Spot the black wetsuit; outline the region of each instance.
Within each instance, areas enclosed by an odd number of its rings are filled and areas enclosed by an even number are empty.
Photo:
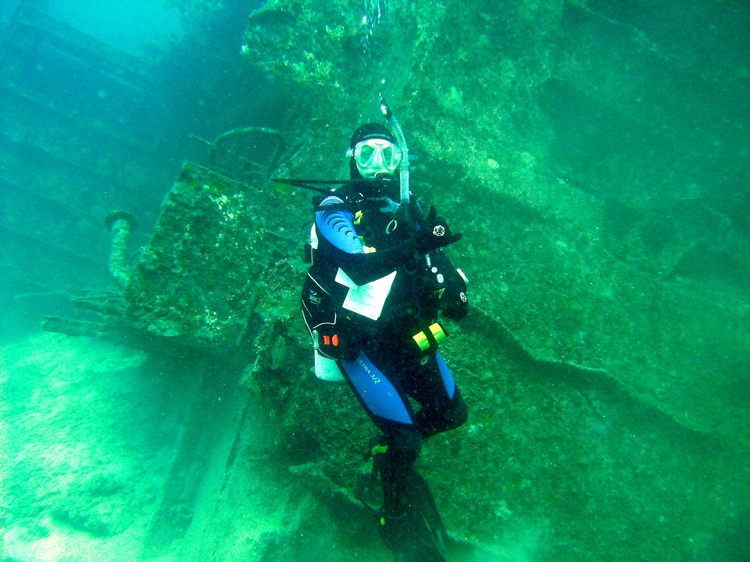
[[[354,200],[332,195],[320,202],[316,215],[317,247],[303,295],[303,305],[309,306],[312,293],[327,292],[336,306],[338,356],[333,355],[357,398],[383,434],[388,447],[381,468],[385,514],[394,515],[403,511],[401,502],[408,473],[420,452],[422,439],[462,425],[467,420],[467,409],[450,371],[437,349],[437,342],[433,332],[441,310],[456,318],[464,316],[467,306],[465,281],[440,249],[421,256],[414,250],[414,225],[399,224],[394,214],[381,212],[382,201]],[[349,310],[345,302],[350,289],[336,279],[341,271],[359,287],[395,274],[377,319]],[[411,407],[409,396],[422,407],[416,411]]]

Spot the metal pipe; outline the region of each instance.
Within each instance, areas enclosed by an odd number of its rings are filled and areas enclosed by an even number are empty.
[[[133,215],[125,211],[117,210],[109,214],[105,219],[105,223],[107,227],[112,234],[109,267],[111,273],[119,289],[124,290],[129,280],[130,273],[128,253],[128,245],[131,233],[137,227],[137,221]]]

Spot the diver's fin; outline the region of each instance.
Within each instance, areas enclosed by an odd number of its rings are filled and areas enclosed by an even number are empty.
[[[432,536],[434,542],[440,550],[445,550],[451,539],[448,535],[444,524],[428,484],[424,477],[413,468],[409,474],[405,494],[411,508],[421,515]]]

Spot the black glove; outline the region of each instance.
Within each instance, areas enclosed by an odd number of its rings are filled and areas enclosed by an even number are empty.
[[[456,242],[461,239],[462,235],[458,233],[452,234],[448,225],[445,219],[441,217],[436,217],[436,211],[434,206],[431,206],[428,216],[419,220],[419,229],[415,236],[416,250],[422,254],[426,254],[439,248],[445,247]]]
[[[446,288],[441,297],[442,313],[449,319],[457,321],[462,319],[468,313],[468,299],[465,290],[461,290],[454,286]]]

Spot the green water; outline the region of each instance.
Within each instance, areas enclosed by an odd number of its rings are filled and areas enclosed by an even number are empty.
[[[424,205],[434,204],[464,238],[447,251],[468,276],[471,312],[460,324],[450,324],[443,351],[471,411],[466,426],[426,442],[416,467],[428,479],[449,532],[458,541],[444,553],[449,561],[748,560],[750,345],[750,135],[750,12],[742,1],[405,1],[325,2],[273,0],[260,12],[238,0],[219,4],[197,1],[166,3],[164,14],[180,14],[178,35],[155,34],[143,45],[147,24],[126,39],[135,60],[55,23],[61,3],[28,2],[18,19],[2,10],[4,31],[0,62],[0,172],[3,324],[0,372],[0,483],[4,561],[155,560],[390,560],[369,513],[355,498],[358,483],[369,474],[360,452],[375,430],[346,387],[315,380],[307,335],[299,313],[298,293],[306,268],[299,255],[309,233],[311,193],[275,190],[266,180],[270,176],[322,179],[346,178],[348,137],[360,122],[378,119],[379,94],[386,96],[410,142],[412,190]],[[126,209],[139,219],[125,260],[132,277],[123,294],[109,275],[109,236],[103,218],[114,209]],[[128,27],[115,17],[102,39]],[[88,33],[101,13],[78,25]]]

